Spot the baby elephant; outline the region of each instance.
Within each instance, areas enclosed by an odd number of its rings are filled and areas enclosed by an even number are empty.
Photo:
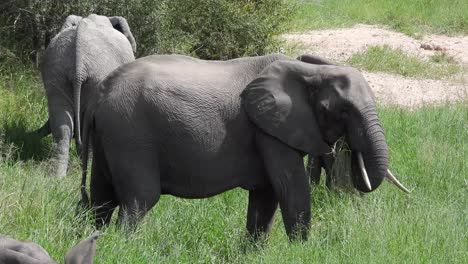
[[[0,263],[13,264],[47,264],[58,263],[51,259],[47,252],[38,244],[31,242],[26,242],[17,240],[4,235],[0,235]],[[76,245],[68,251],[65,257],[65,264],[92,264],[96,248],[96,241],[99,235],[98,233],[94,233],[89,237]]]

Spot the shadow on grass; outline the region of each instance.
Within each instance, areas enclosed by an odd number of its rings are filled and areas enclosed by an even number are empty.
[[[3,133],[4,142],[0,142],[0,153],[6,160],[21,160],[23,161],[33,159],[39,161],[45,160],[49,158],[52,150],[52,139],[50,136],[42,139],[38,134],[34,133],[34,130],[29,130],[25,120],[19,120],[13,123],[8,122],[3,124]]]

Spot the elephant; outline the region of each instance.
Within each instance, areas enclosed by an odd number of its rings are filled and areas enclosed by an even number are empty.
[[[38,244],[31,242],[20,241],[4,235],[0,235],[0,263],[31,264],[49,264],[58,263],[51,259],[48,253]],[[96,249],[96,241],[100,233],[96,232],[73,247],[68,251],[65,257],[65,264],[92,264]]]
[[[318,156],[332,152],[331,147],[338,138],[344,136],[352,150],[353,187],[363,192],[374,191],[386,176],[389,156],[383,129],[378,118],[373,94],[362,74],[356,69],[351,67],[313,64],[299,61],[280,54],[271,54],[263,56],[240,58],[227,61],[207,61],[180,55],[155,55],[141,58],[121,66],[108,75],[101,83],[84,112],[81,195],[81,203],[93,207],[97,229],[109,224],[113,211],[119,206],[118,222],[134,226],[158,201],[163,194],[192,199],[209,197],[237,187],[249,190],[246,230],[254,240],[269,234],[278,204],[281,209],[285,230],[290,240],[307,239],[311,216],[310,201],[310,187],[303,161],[304,155]],[[88,145],[92,146],[92,169],[90,187],[90,201],[86,189]]]
[[[109,17],[92,14],[85,18],[73,15],[68,16],[59,33],[52,39],[45,52],[41,68],[41,72],[48,102],[49,119],[42,127],[34,132],[42,137],[52,133],[55,141],[54,154],[55,163],[54,174],[59,177],[65,176],[67,171],[71,139],[74,133],[78,153],[81,146],[80,108],[87,104],[91,90],[95,88],[102,79],[109,73],[120,65],[135,60],[136,43],[125,18],[121,17]]]

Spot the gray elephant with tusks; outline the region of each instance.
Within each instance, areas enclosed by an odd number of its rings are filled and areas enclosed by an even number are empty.
[[[80,126],[80,109],[87,104],[90,94],[90,90],[94,89],[101,80],[120,65],[134,60],[134,53],[136,49],[136,42],[124,17],[107,17],[93,14],[85,18],[72,15],[68,16],[60,32],[51,41],[45,52],[41,70],[48,103],[49,119],[36,133],[42,137],[52,133],[56,144],[55,149],[55,165],[54,174],[60,177],[65,176],[68,165],[71,140],[74,133],[78,151],[81,147]]]
[[[248,190],[247,231],[256,239],[259,235],[268,233],[272,225],[274,214],[279,204],[288,238],[306,239],[310,225],[310,187],[303,163],[304,155],[318,156],[329,153],[333,144],[339,137],[344,136],[352,150],[352,174],[355,188],[363,192],[370,192],[376,189],[387,175],[388,150],[383,131],[378,118],[372,91],[361,73],[356,68],[306,63],[278,54],[236,59],[228,61],[207,61],[176,55],[148,56],[122,66],[114,71],[103,81],[85,112],[84,121],[82,200],[86,205],[88,198],[85,190],[88,147],[91,140],[93,149],[90,204],[94,209],[97,227],[108,224],[114,209],[120,207],[118,221],[134,224],[157,203],[162,193],[184,198],[206,198],[237,187]]]
[[[52,264],[57,263],[52,260],[46,250],[45,250],[38,244],[31,242],[20,241],[4,235],[0,235],[0,263],[5,264]],[[94,233],[89,237],[76,245],[68,251],[65,257],[65,264],[92,264],[96,249],[96,241],[99,235],[98,233]]]

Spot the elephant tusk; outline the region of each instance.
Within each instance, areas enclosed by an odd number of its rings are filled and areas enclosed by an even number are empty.
[[[363,179],[366,185],[369,190],[373,190],[372,189],[365,167],[362,155],[359,151],[357,154],[358,163],[362,173]]]
[[[397,178],[392,174],[390,170],[387,169],[387,173],[385,179],[396,186],[401,190],[406,193],[411,193],[405,186],[401,184]]]

